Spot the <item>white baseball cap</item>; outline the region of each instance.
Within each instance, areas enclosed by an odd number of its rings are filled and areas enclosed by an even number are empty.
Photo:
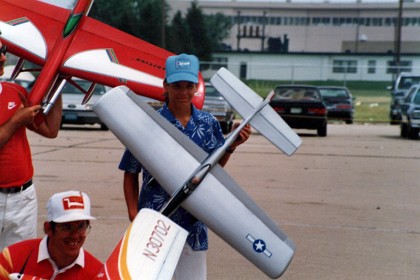
[[[76,191],[72,190],[72,191],[57,193],[50,197],[47,204],[47,221],[50,222],[62,223],[75,221],[86,220],[93,220],[97,219],[90,215],[90,200],[87,194],[80,191]]]

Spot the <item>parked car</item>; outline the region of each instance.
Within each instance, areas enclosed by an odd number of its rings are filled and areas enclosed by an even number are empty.
[[[401,133],[401,137],[407,137],[410,139],[418,139],[420,130],[420,83],[411,87],[408,92],[406,96],[403,100],[401,106],[401,112],[402,120],[400,125]]]
[[[16,83],[22,86],[28,91],[30,91],[36,79],[34,75],[30,72],[21,72],[16,78],[12,80],[11,78],[15,65],[8,65],[4,67],[4,73],[1,77],[0,75],[0,80],[5,81]]]
[[[156,110],[160,109],[163,106],[164,102],[159,100],[143,96],[140,95],[141,99],[145,102],[149,104],[151,106]]]
[[[290,127],[300,129],[316,129],[318,136],[327,137],[327,109],[325,104],[317,87],[304,85],[281,85],[274,88],[275,94],[269,103],[272,107],[285,121]]]
[[[82,105],[82,101],[85,95],[84,93],[70,83],[66,83],[66,84],[62,90],[62,97],[63,107],[62,120],[62,124],[100,124],[101,130],[108,130],[107,126],[104,124],[94,112],[92,108],[93,104],[104,94],[111,88],[105,86],[101,84],[97,84],[90,99],[86,104]],[[80,79],[75,79],[75,82],[79,85],[85,90],[88,90],[92,82]]]
[[[221,126],[222,130],[225,134],[230,132],[234,121],[235,113],[233,109],[230,105],[220,93],[209,83],[205,83],[205,90],[206,94],[204,104],[202,110],[211,113],[219,122]]]
[[[411,86],[420,83],[420,74],[405,73],[401,73],[393,83],[391,87],[386,88],[391,91],[390,119],[390,124],[399,124],[402,118],[400,106],[407,92]]]
[[[331,86],[322,86],[318,88],[321,94],[323,100],[327,107],[328,112],[327,115],[328,119],[335,119],[344,120],[346,124],[353,124],[354,109],[353,102],[353,98],[350,92],[347,87]]]

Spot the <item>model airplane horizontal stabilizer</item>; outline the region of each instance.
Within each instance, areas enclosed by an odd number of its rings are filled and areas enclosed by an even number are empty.
[[[231,105],[243,118],[247,118],[259,105],[264,100],[234,75],[225,68],[221,68],[217,72],[210,80],[213,85],[224,97]],[[270,106],[266,106],[261,112],[250,121],[251,126],[257,130],[278,148],[288,155],[292,155],[302,143],[301,139],[299,137],[287,124]]]
[[[293,256],[295,247],[293,243],[281,230],[235,182],[219,165],[215,165],[192,194],[180,205],[207,225],[212,230],[235,249],[265,273],[272,278],[277,278],[285,271]],[[116,136],[154,177],[169,194],[174,194],[190,177],[209,155],[154,110],[126,87],[120,86],[109,91],[94,104],[94,111]]]
[[[170,280],[174,272],[188,234],[187,231],[182,228],[168,218],[153,210],[149,209],[142,209],[126,231],[123,237],[119,243],[105,263],[103,271],[100,272],[95,279],[120,280],[136,279],[137,280]]]

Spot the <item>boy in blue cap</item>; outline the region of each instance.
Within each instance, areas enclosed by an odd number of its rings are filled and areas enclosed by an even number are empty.
[[[163,85],[165,92],[165,103],[158,112],[209,154],[225,143],[219,122],[210,114],[197,109],[192,103],[192,99],[197,91],[199,67],[199,61],[195,55],[181,54],[168,57],[166,64],[166,75]],[[124,171],[124,192],[130,220],[134,219],[138,211],[142,208],[151,208],[158,211],[166,204],[170,196],[139,163],[130,152],[126,150],[118,168]],[[197,280],[206,279],[206,252],[208,245],[207,227],[184,209],[180,207],[169,217],[189,232],[188,237],[174,274],[174,280],[192,279]],[[251,126],[246,126],[241,132],[239,137],[231,146],[219,162],[223,167],[237,146],[245,142],[251,134]],[[143,169],[143,181],[139,197],[139,174]],[[235,123],[234,128],[239,125]]]

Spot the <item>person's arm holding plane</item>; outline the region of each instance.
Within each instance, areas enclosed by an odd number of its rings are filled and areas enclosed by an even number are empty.
[[[124,194],[128,212],[129,220],[133,221],[136,216],[138,212],[139,185],[139,172],[132,173],[128,171],[124,172],[123,184]]]
[[[0,125],[0,148],[4,146],[8,141],[20,127],[25,126],[33,122],[34,118],[38,112],[41,107],[42,106],[38,105],[31,107],[25,107],[21,106],[11,118],[3,124]]]
[[[27,128],[47,138],[56,138],[58,134],[60,128],[62,116],[62,99],[60,95],[57,99],[54,105],[47,115],[40,115],[38,121],[35,117],[35,121],[31,123]]]
[[[243,144],[246,140],[247,141],[251,134],[251,127],[250,125],[246,125],[241,131],[238,137],[233,143],[226,151],[222,158],[218,161],[221,166],[225,166],[225,165],[228,161],[231,155],[239,145]],[[234,123],[232,130],[235,130],[239,125],[239,123]]]

